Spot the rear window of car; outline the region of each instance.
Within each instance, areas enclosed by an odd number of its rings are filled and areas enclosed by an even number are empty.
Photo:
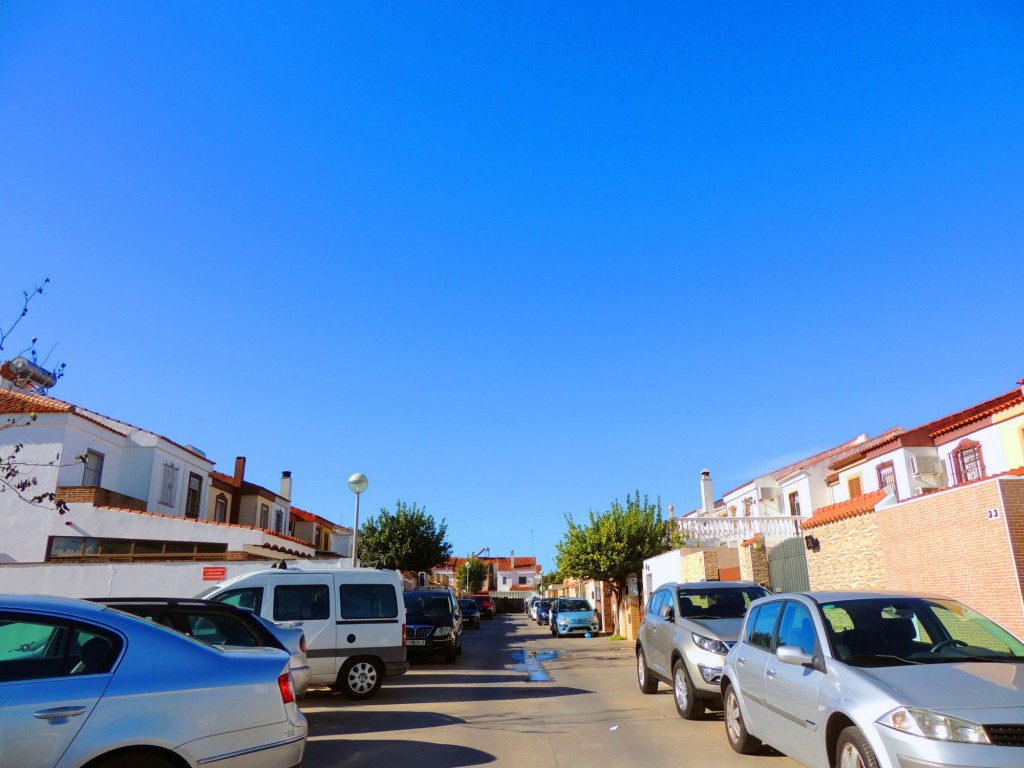
[[[351,620],[398,618],[398,607],[395,587],[387,584],[342,584],[339,588],[340,609],[342,619]]]
[[[435,616],[451,615],[452,611],[451,601],[444,594],[430,593],[405,592],[404,598],[407,611],[416,614]]]

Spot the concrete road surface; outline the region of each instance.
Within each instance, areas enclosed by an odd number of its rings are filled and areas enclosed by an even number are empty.
[[[632,642],[610,642],[606,637],[557,639],[523,615],[500,615],[477,630],[466,630],[463,655],[452,665],[437,658],[414,661],[408,675],[386,681],[378,696],[365,703],[352,702],[324,691],[313,690],[301,705],[311,727],[303,768],[389,768],[396,766],[431,768],[500,764],[522,768],[600,768],[644,766],[691,766],[702,768],[796,768],[796,762],[770,751],[753,757],[740,757],[728,747],[720,713],[711,713],[704,721],[686,722],[677,716],[668,687],[662,685],[656,695],[642,695],[636,685]]]

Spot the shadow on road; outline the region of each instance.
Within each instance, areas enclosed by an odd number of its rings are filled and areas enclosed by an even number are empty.
[[[473,766],[496,762],[495,756],[483,751],[461,746],[436,744],[427,742],[398,740],[357,740],[340,742],[330,738],[322,740],[318,739],[307,742],[305,761],[326,768],[378,768],[382,766],[409,765],[418,768],[455,768],[459,766]]]
[[[333,736],[421,729],[447,726],[465,723],[463,719],[438,713],[414,711],[364,711],[354,710],[346,711],[343,717],[339,717],[335,709],[305,713],[311,729],[318,736]]]
[[[376,705],[435,704],[440,705],[458,702],[475,702],[553,698],[589,694],[589,690],[539,683],[531,684],[520,681],[507,685],[493,685],[486,687],[466,687],[394,686],[382,689],[372,703]],[[340,696],[310,694],[304,702],[307,707],[338,709],[354,708],[360,706],[362,702],[352,702]],[[315,717],[318,712],[307,712],[307,718]],[[468,682],[468,675],[462,682]],[[506,677],[502,682],[508,682]]]

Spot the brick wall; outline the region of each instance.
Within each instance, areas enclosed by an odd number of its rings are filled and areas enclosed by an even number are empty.
[[[807,530],[821,542],[818,551],[809,550],[806,555],[811,590],[818,591],[851,589],[866,590],[886,588],[886,576],[880,555],[879,532],[875,513],[867,513],[839,520]]]
[[[762,541],[757,541],[739,548],[739,559],[740,579],[766,585],[770,583],[768,562],[766,549]]]
[[[691,582],[703,580],[718,580],[718,554],[712,550],[703,550],[680,557],[680,581],[685,582]]]
[[[922,497],[876,512],[882,557],[888,589],[941,594],[959,600],[987,615],[1019,636],[1024,636],[1024,607],[1021,577],[1024,554],[1024,480],[997,479]]]

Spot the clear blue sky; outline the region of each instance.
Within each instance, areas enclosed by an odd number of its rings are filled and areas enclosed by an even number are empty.
[[[699,504],[699,471],[710,467],[719,490],[863,432],[919,423],[1013,388],[1024,373],[1021,339],[1024,214],[1024,9],[1019,2],[821,3],[467,3],[7,2],[0,3],[0,323],[17,310],[21,291],[48,276],[53,284],[22,327],[68,366],[53,395],[203,448],[224,472],[244,453],[251,480],[275,488],[282,470],[294,472],[295,505],[350,525],[354,500],[344,481],[356,470],[369,476],[362,516],[403,498],[446,520],[456,555],[480,549],[536,555],[549,567],[568,512],[579,517],[637,489],[683,511]]]

